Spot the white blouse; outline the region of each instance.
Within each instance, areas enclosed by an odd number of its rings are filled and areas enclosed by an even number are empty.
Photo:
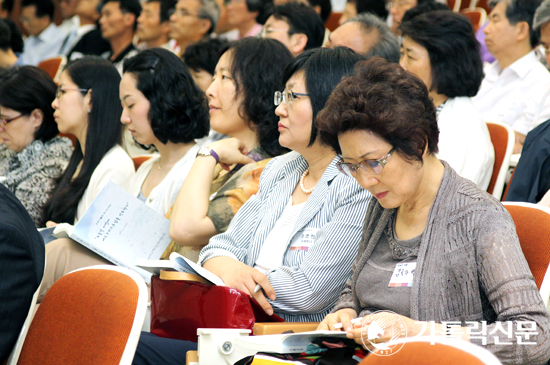
[[[154,187],[144,203],[162,215],[166,214],[175,201],[183,183],[189,172],[195,160],[195,158],[200,146],[196,144],[186,152],[184,156],[175,164],[161,183]],[[135,175],[131,183],[130,192],[137,197],[141,190],[142,186],[154,163],[160,159],[160,155],[155,154],[148,160],[142,163]]]
[[[110,180],[117,184],[126,190],[130,192],[130,185],[135,173],[133,161],[124,150],[121,146],[117,145],[106,153],[95,169],[90,179],[88,186],[83,195],[78,205],[75,223],[82,217],[97,195],[107,183]]]
[[[296,222],[303,209],[305,202],[296,205],[292,205],[292,195],[287,205],[271,231],[262,246],[254,267],[265,274],[281,266],[287,247],[285,243],[287,242],[292,232]],[[292,239],[291,247],[295,241],[301,241],[301,235],[299,234]]]

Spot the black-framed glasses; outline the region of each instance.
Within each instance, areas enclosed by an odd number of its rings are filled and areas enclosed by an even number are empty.
[[[58,87],[56,91],[56,98],[60,98],[60,96],[65,94],[68,91],[76,91],[85,92],[89,91],[89,89],[73,88],[62,89],[61,87]]]
[[[359,169],[361,169],[366,173],[372,175],[379,175],[382,171],[395,151],[395,146],[385,155],[379,159],[370,159],[364,160],[356,164],[348,163],[344,162],[342,158],[336,163],[336,165],[339,171],[346,175],[354,177],[356,176]]]
[[[23,113],[19,115],[12,118],[8,118],[2,117],[0,115],[0,125],[1,127],[5,127],[6,125],[19,118],[25,115],[27,115]]]
[[[283,92],[277,91],[275,91],[274,96],[274,104],[277,106],[281,104],[281,102],[288,104],[292,102],[296,96],[309,96],[309,94],[301,93],[296,93],[291,90],[284,90]]]

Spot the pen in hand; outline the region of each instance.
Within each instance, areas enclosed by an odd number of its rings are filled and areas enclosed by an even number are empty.
[[[356,318],[351,320],[351,322],[353,325],[358,323],[364,318],[362,317],[358,317]],[[335,329],[341,329],[343,328],[343,324],[341,323],[336,323],[334,326]]]

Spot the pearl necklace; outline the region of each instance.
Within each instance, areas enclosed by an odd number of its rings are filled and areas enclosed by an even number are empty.
[[[300,178],[299,185],[303,193],[307,194],[311,194],[314,191],[315,187],[314,185],[311,189],[306,189],[304,186],[304,180],[307,175],[308,175],[309,171],[309,169],[306,169]]]

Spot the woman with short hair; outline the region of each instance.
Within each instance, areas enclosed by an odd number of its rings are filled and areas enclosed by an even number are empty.
[[[446,162],[438,160],[438,131],[434,106],[422,81],[400,67],[377,58],[358,65],[355,75],[343,81],[335,90],[317,120],[322,140],[342,155],[337,165],[344,174],[354,177],[360,185],[374,196],[367,209],[359,251],[352,267],[352,274],[332,311],[318,328],[334,330],[337,323],[341,323],[348,336],[372,350],[392,339],[391,329],[374,337],[368,325],[384,315],[387,321],[400,320],[407,327],[406,336],[426,335],[459,337],[484,346],[506,364],[543,364],[550,358],[550,318],[521,249],[512,218],[501,204],[470,181],[461,177]],[[531,345],[522,344],[520,323],[537,328],[529,334]],[[479,334],[481,326],[486,327],[485,338],[470,336],[473,331]],[[511,328],[508,337],[499,330],[508,324]],[[364,320],[353,327],[351,320],[363,316]],[[408,270],[411,275],[400,275]]]
[[[33,66],[14,67],[0,75],[0,140],[4,143],[0,144],[0,182],[8,188],[22,203],[29,213],[37,227],[43,227],[45,223],[42,217],[42,210],[56,184],[56,181],[66,168],[72,153],[72,143],[66,138],[58,137],[58,128],[53,116],[53,110],[51,104],[55,97],[57,87],[50,77],[44,71]]]
[[[400,27],[403,38],[400,65],[420,78],[426,85],[436,108],[438,125],[440,132],[438,157],[448,162],[459,175],[471,180],[484,190],[488,187],[492,174],[494,159],[494,150],[487,126],[471,100],[478,92],[483,76],[482,64],[479,53],[479,44],[475,38],[474,30],[469,20],[463,15],[448,11],[440,10],[422,14],[402,23]]]

